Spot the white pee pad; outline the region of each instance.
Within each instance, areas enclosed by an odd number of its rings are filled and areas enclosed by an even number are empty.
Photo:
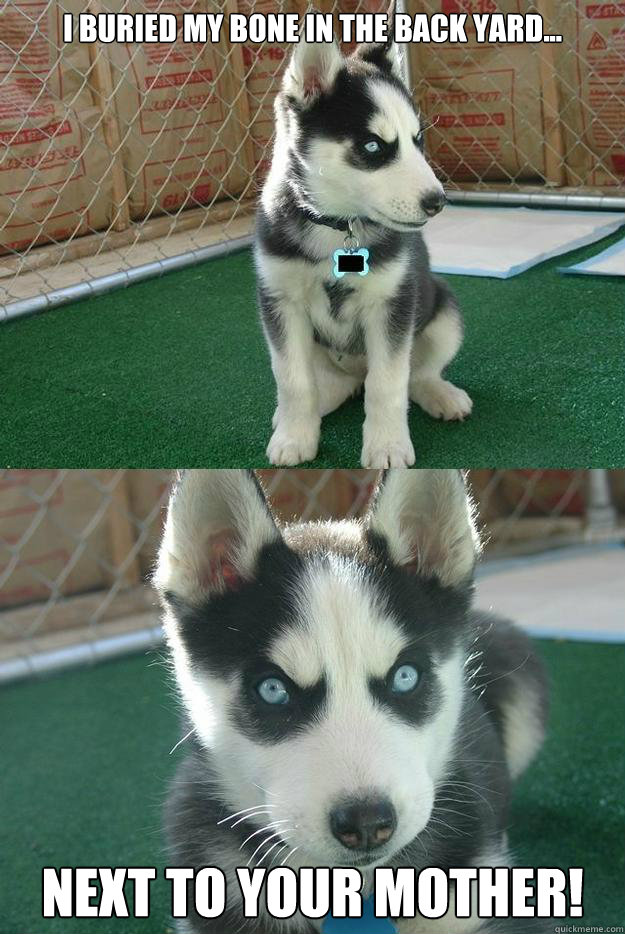
[[[435,272],[503,278],[514,276],[543,261],[594,242],[612,233],[625,223],[625,214],[621,213],[498,207],[492,208],[449,205],[425,226],[423,233],[430,255],[432,268]]]
[[[559,267],[559,272],[592,275],[625,276],[625,238],[624,238],[591,258],[569,267]]]

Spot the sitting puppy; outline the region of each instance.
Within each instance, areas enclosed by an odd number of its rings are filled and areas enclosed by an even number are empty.
[[[262,193],[255,249],[260,310],[277,387],[277,404],[267,456],[274,465],[293,465],[316,457],[321,419],[364,385],[365,416],[361,462],[365,467],[408,466],[416,460],[406,418],[410,398],[435,418],[463,420],[472,410],[470,396],[443,378],[443,370],[459,350],[463,333],[461,314],[449,288],[430,273],[428,255],[419,229],[445,205],[445,194],[423,155],[423,127],[402,77],[395,45],[362,45],[347,59],[334,44],[308,44],[302,39],[293,53],[276,100],[276,137],[271,168]],[[343,273],[340,264],[363,270]]]
[[[191,732],[190,749],[172,787],[166,816],[174,866],[217,866],[227,874],[228,906],[225,917],[209,921],[193,913],[179,930],[192,934],[313,934],[323,927],[297,913],[287,920],[244,918],[235,872],[237,866],[358,867],[369,893],[375,866],[495,867],[507,865],[508,806],[513,780],[526,768],[542,742],[546,712],[544,673],[526,636],[510,623],[471,609],[473,567],[478,547],[471,507],[459,471],[391,470],[382,476],[365,520],[278,526],[254,475],[243,471],[191,471],[182,476],[171,500],[155,579],[165,607],[166,632]],[[532,921],[456,919],[452,910],[440,920],[406,918],[395,921],[399,934],[467,934],[478,931],[534,931]]]

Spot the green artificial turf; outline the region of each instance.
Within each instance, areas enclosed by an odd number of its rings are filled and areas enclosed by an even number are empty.
[[[275,391],[256,311],[253,263],[247,251],[0,327],[0,391],[3,399],[1,464],[13,467],[99,467],[264,466]],[[448,374],[474,397],[474,415],[465,423],[438,423],[412,405],[410,423],[419,466],[506,467],[619,467],[625,462],[625,382],[623,378],[625,288],[618,278],[560,275],[555,267],[585,258],[617,240],[622,234],[540,265],[510,280],[457,276],[447,277],[461,300],[466,316],[466,342]],[[350,467],[359,465],[363,416],[362,398],[352,400],[324,420],[319,455],[313,466]]]
[[[0,934],[136,934],[161,934],[171,930],[169,886],[164,882],[160,812],[166,783],[185,749],[169,754],[179,735],[175,705],[163,666],[141,655],[35,682],[20,683],[0,690],[0,814]],[[615,926],[624,923],[622,888],[625,844],[624,762],[625,646],[546,641],[537,643],[551,673],[553,706],[548,739],[542,753],[516,789],[509,837],[517,865],[584,867],[584,919],[575,919],[577,924]],[[149,920],[41,920],[41,871],[43,866],[151,866],[158,867],[159,878],[153,885]]]

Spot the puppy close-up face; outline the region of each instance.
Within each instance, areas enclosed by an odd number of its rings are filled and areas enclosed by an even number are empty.
[[[402,79],[401,66],[394,46],[362,45],[350,58],[343,58],[336,45],[308,44],[302,41],[295,50],[285,75],[277,107],[278,123],[282,113],[290,142],[295,171],[308,206],[322,215],[365,217],[391,228],[405,230],[422,226],[445,205],[443,188],[425,158],[423,122]]]
[[[192,472],[183,480],[172,502],[156,581],[167,603],[167,626],[179,683],[196,735],[214,755],[220,789],[233,815],[254,816],[260,858],[297,849],[299,864],[371,866],[389,859],[417,836],[430,820],[437,786],[452,745],[465,687],[465,616],[469,603],[475,539],[461,479],[453,472],[392,473],[384,482],[365,521],[278,528],[253,477],[243,472]]]

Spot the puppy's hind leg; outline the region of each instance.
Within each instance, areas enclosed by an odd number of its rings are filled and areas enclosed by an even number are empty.
[[[315,344],[313,362],[316,384],[318,389],[319,409],[321,417],[331,413],[361,388],[365,377],[364,367],[362,374],[346,372],[338,367],[331,359],[325,347]]]
[[[409,390],[410,400],[419,404],[431,417],[447,420],[462,420],[471,413],[473,404],[467,393],[442,377],[443,371],[456,354],[462,342],[463,330],[460,313],[453,299],[450,296],[427,326],[415,337],[412,350]]]

